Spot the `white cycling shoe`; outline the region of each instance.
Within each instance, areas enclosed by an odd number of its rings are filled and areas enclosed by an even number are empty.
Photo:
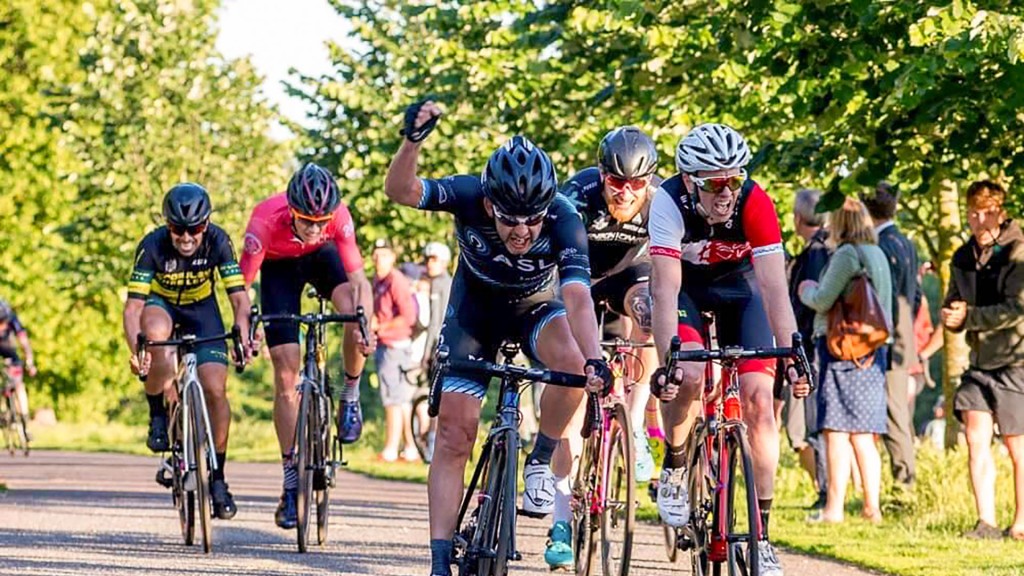
[[[522,509],[523,513],[532,517],[541,518],[553,512],[554,508],[555,488],[555,478],[548,464],[537,463],[533,464],[527,463],[524,468],[524,478],[525,484]]]
[[[690,510],[686,471],[685,467],[673,469],[665,468],[660,475],[657,496],[657,505],[660,517],[663,523],[671,527],[682,527],[689,521]]]

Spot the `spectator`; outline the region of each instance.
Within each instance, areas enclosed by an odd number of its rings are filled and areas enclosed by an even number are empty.
[[[946,426],[944,406],[944,398],[940,395],[936,401],[932,410],[932,418],[926,425],[924,431],[924,438],[937,450],[943,450],[945,443],[945,430]]]
[[[897,210],[898,190],[888,182],[879,182],[872,196],[862,198],[874,224],[879,246],[887,258],[891,276],[892,300],[893,342],[889,349],[889,365],[886,375],[888,431],[882,438],[890,457],[890,462],[897,498],[908,495],[914,481],[915,471],[913,420],[907,399],[910,382],[909,370],[917,361],[914,327],[914,318],[920,304],[920,289],[917,277],[918,261],[914,245],[896,227],[893,218]]]
[[[911,384],[908,388],[908,402],[913,417],[918,395],[924,391],[925,387],[934,388],[935,384],[930,375],[929,359],[943,346],[943,330],[937,330],[932,322],[929,301],[923,289],[924,275],[934,272],[934,267],[931,262],[925,262],[920,265],[918,275],[918,283],[922,288],[920,295],[921,300],[914,321],[915,344],[917,355],[917,360],[910,369]]]
[[[410,283],[414,303],[416,307],[416,320],[412,328],[410,360],[409,368],[404,372],[410,383],[415,386],[421,372],[420,368],[425,356],[427,333],[431,312],[430,308],[429,281],[425,277],[426,271],[424,266],[410,262],[402,263],[398,268]]]
[[[444,319],[452,281],[448,269],[451,259],[451,252],[445,244],[438,242],[431,242],[424,248],[424,254],[426,261],[426,271],[430,286],[430,317],[427,329],[426,351],[423,361],[425,367],[429,368],[440,331]]]
[[[828,234],[824,227],[825,215],[815,212],[821,192],[816,190],[802,189],[797,191],[794,207],[794,230],[804,241],[804,248],[792,261],[789,274],[790,298],[808,358],[814,358],[813,328],[815,312],[800,301],[796,289],[803,280],[818,280],[828,261],[830,252],[826,242]],[[820,432],[817,428],[817,390],[803,400],[792,399],[787,387],[784,424],[792,448],[799,453],[800,463],[811,476],[818,496],[811,508],[820,509],[824,507],[827,495],[827,476],[824,451]]]
[[[381,398],[385,411],[385,442],[380,458],[385,461],[398,460],[400,444],[404,438],[405,448],[402,454],[403,459],[413,461],[420,460],[414,444],[410,427],[411,403],[414,390],[403,374],[410,364],[411,334],[416,318],[416,310],[408,279],[395,270],[396,255],[389,241],[382,238],[375,241],[372,255],[375,267],[375,276],[373,281],[374,311],[371,327],[379,339],[375,355]]]
[[[970,353],[970,362],[953,399],[954,414],[966,428],[970,472],[978,518],[976,526],[964,536],[977,539],[1007,537],[1024,541],[1024,417],[1024,236],[1018,223],[1008,218],[1003,206],[1007,193],[998,183],[985,180],[972,183],[967,192],[967,212],[972,238],[954,253],[951,264],[951,278],[941,315],[944,326],[951,331],[965,331]],[[1011,456],[1017,504],[1013,523],[1002,532],[996,527],[995,484],[997,472],[991,449],[995,422]]]
[[[828,493],[825,508],[811,515],[810,520],[818,522],[839,522],[843,521],[845,493],[851,472],[850,448],[851,444],[863,484],[864,500],[862,516],[876,522],[881,520],[879,501],[881,478],[881,460],[873,436],[886,433],[886,415],[885,346],[861,359],[858,363],[836,359],[830,354],[825,340],[828,312],[847,289],[857,274],[865,270],[885,310],[890,309],[892,300],[891,277],[885,255],[876,244],[877,240],[864,204],[849,197],[842,206],[829,215],[830,242],[836,248],[819,282],[805,280],[797,287],[801,301],[817,312],[814,323],[820,369],[817,428],[824,431],[828,473]]]

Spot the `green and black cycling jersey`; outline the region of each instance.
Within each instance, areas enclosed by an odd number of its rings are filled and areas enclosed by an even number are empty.
[[[228,294],[244,290],[244,281],[229,237],[225,231],[212,223],[204,233],[201,244],[193,255],[184,257],[174,248],[167,226],[162,226],[151,232],[141,241],[137,250],[128,287],[128,297],[145,300],[151,293],[160,297],[170,304],[179,306],[196,303],[212,297],[216,274],[218,272]]]

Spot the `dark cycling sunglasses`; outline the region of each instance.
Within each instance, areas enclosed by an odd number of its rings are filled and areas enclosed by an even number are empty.
[[[494,214],[497,220],[504,225],[510,227],[515,227],[521,224],[528,227],[537,225],[542,223],[547,213],[547,209],[532,215],[522,217],[506,215],[494,208]]]
[[[208,227],[208,220],[201,223],[188,226],[182,226],[168,222],[167,226],[170,232],[175,235],[180,236],[187,234],[194,237],[205,232]]]
[[[629,190],[634,192],[637,191],[642,190],[650,185],[652,179],[650,176],[634,179],[624,179],[609,175],[604,178],[609,187],[616,191]]]
[[[699,191],[714,194],[718,194],[727,189],[733,191],[739,190],[747,178],[746,171],[742,171],[738,174],[729,176],[701,178],[691,175],[690,178]]]

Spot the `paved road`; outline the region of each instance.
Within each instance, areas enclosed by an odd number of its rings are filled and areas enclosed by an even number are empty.
[[[272,464],[229,464],[228,477],[240,511],[233,520],[214,523],[214,554],[205,556],[198,545],[188,549],[181,544],[176,515],[168,492],[153,482],[158,458],[108,454],[36,452],[29,458],[0,456],[0,475],[10,490],[0,494],[0,575],[135,575],[151,573],[191,575],[260,574],[265,576],[363,574],[410,576],[429,573],[426,493],[423,485],[377,480],[347,473],[340,477],[339,498],[334,501],[330,544],[305,555],[296,552],[294,533],[278,530],[271,520],[279,491],[280,467]],[[657,527],[642,525],[631,574],[642,576],[686,574],[683,564],[670,565],[666,562]],[[547,525],[524,517],[519,524],[523,561],[514,565],[513,575],[549,575],[540,556]],[[785,555],[782,559],[788,575],[864,576],[866,572],[801,556]]]

